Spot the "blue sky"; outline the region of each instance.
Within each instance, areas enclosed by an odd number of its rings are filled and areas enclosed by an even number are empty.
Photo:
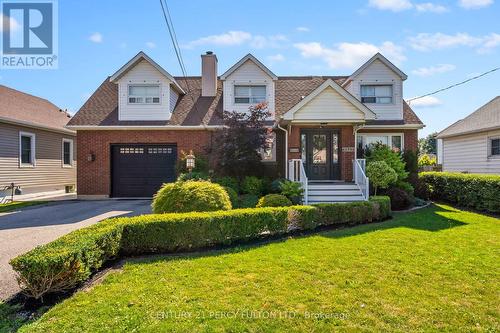
[[[201,1],[168,0],[187,70],[189,75],[200,75],[200,54],[212,49],[218,56],[220,74],[250,51],[278,75],[348,75],[375,52],[380,51],[403,70],[409,77],[404,86],[404,98],[410,98],[432,91],[500,66],[500,0],[370,0],[348,1],[297,1],[223,0]],[[0,70],[0,83],[50,100],[60,107],[75,112],[106,77],[110,75],[142,49],[173,75],[180,75],[180,70],[164,23],[159,0],[89,0],[81,1],[59,0],[59,68],[55,70]],[[413,104],[414,109],[427,126],[419,135],[441,130],[453,122],[467,115],[500,93],[500,70],[488,76]]]

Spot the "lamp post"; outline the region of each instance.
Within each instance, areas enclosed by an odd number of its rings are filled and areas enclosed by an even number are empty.
[[[190,174],[195,167],[195,155],[194,155],[192,150],[191,149],[189,153],[186,157],[186,167],[188,170]]]

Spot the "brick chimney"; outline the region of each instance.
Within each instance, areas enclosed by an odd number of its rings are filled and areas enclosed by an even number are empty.
[[[201,55],[202,61],[202,97],[212,97],[216,95],[217,87],[217,58],[215,54],[211,51],[207,51],[206,54]]]

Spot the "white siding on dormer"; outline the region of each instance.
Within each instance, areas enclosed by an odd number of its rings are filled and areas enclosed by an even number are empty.
[[[362,72],[354,78],[355,79],[344,88],[361,101],[360,89],[361,85],[368,84],[388,84],[393,86],[393,104],[364,104],[377,114],[377,119],[381,120],[396,119],[403,119],[403,83],[399,75],[398,75],[378,59],[372,63]]]
[[[271,118],[274,119],[275,103],[275,84],[271,77],[252,61],[248,60],[227,77],[223,84],[224,104],[223,106],[225,111],[230,111],[247,112],[251,104],[234,104],[234,85],[265,85],[268,105],[268,109],[271,114]]]
[[[146,60],[142,60],[125,74],[118,80],[119,90],[119,120],[129,121],[169,120],[171,115],[170,108],[170,93],[171,81],[168,79]],[[128,104],[128,86],[132,84],[160,84],[160,104]]]
[[[174,110],[179,97],[179,95],[177,91],[175,91],[171,86],[170,91],[170,102],[169,109],[172,114]]]
[[[366,115],[349,102],[346,98],[341,95],[331,87],[328,87],[310,101],[295,112],[293,120],[322,120],[326,121],[337,120],[364,120]]]

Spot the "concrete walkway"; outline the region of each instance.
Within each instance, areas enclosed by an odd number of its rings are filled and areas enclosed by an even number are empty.
[[[93,201],[74,201],[53,202],[47,205],[30,207],[15,211],[0,214],[0,300],[5,300],[19,291],[14,272],[9,264],[9,260],[39,245],[47,243],[69,232],[96,223],[107,218],[117,216],[130,216],[151,213],[150,200],[115,200]]]

